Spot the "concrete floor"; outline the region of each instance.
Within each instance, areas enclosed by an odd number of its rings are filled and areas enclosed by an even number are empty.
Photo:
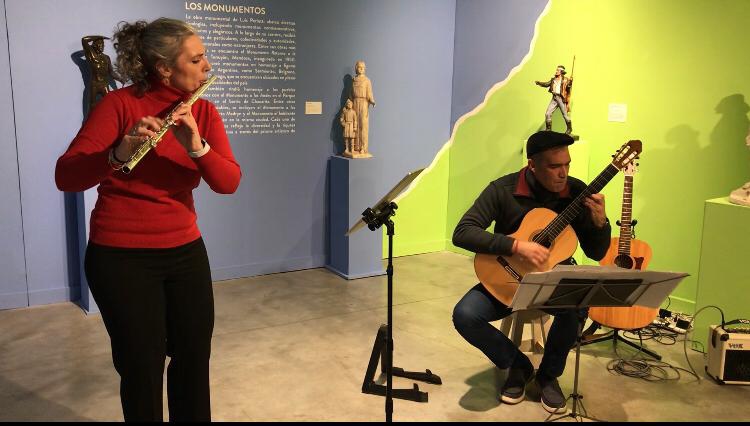
[[[386,278],[379,277],[347,281],[322,268],[215,283],[216,317],[211,367],[212,407],[214,421],[384,421],[384,398],[360,393],[377,328],[386,321]],[[505,376],[455,332],[450,318],[453,306],[475,281],[471,258],[444,252],[395,259],[394,366],[416,371],[428,369],[442,377],[443,385],[420,384],[419,388],[429,392],[429,403],[394,400],[394,421],[543,421],[548,416],[539,403],[528,399],[515,407],[498,403],[497,394]],[[87,316],[73,303],[0,311],[0,421],[122,421],[119,397],[119,381],[112,364],[108,337],[99,315]],[[590,415],[610,421],[686,421],[748,420],[747,403],[750,399],[750,386],[720,386],[705,377],[701,382],[684,373],[678,381],[653,382],[613,375],[606,370],[607,363],[616,356],[609,341],[582,348],[579,390]],[[687,368],[682,345],[666,346],[650,341],[648,345],[673,365]],[[575,352],[571,351],[568,367],[560,382],[565,394],[572,392]],[[703,355],[687,351],[696,370],[703,371]],[[394,388],[409,388],[414,381],[395,377]],[[620,354],[634,354],[620,345]]]

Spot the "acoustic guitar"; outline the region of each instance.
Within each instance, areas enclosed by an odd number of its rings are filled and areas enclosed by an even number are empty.
[[[590,195],[598,193],[618,172],[632,162],[641,153],[642,145],[641,140],[631,140],[621,147],[613,157],[613,161],[559,214],[545,208],[534,208],[525,215],[518,230],[510,236],[520,241],[532,241],[548,248],[550,252],[548,260],[538,268],[531,263],[517,256],[506,257],[502,255],[477,253],[475,257],[474,264],[475,272],[479,280],[494,297],[506,305],[510,305],[523,277],[527,273],[548,271],[559,263],[568,259],[574,254],[578,243],[577,237],[570,224],[583,208],[583,200]]]
[[[642,270],[647,268],[652,255],[652,251],[649,245],[645,242],[635,239],[632,234],[632,210],[633,176],[636,170],[636,163],[631,163],[623,170],[625,174],[619,237],[612,238],[610,246],[604,257],[599,263],[603,266],[617,266],[621,268]],[[630,307],[592,307],[589,311],[589,316],[593,321],[610,328],[625,330],[631,330],[641,328],[650,324],[659,312],[659,308],[650,308],[638,306]]]

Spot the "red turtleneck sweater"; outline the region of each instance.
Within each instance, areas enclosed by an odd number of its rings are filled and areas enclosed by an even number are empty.
[[[61,191],[77,192],[99,185],[97,202],[91,216],[89,241],[102,245],[132,248],[168,248],[186,244],[200,237],[192,193],[202,177],[214,192],[225,194],[233,193],[238,187],[241,175],[240,167],[235,160],[220,116],[212,102],[200,99],[193,104],[192,109],[200,134],[210,144],[210,150],[199,158],[191,158],[169,130],[162,139],[129,174],[113,170],[108,162],[109,150],[117,145],[123,136],[144,116],[164,117],[180,100],[187,100],[191,95],[153,81],[152,88],[141,97],[135,96],[135,88],[131,86],[108,93],[94,109],[66,151],[57,161],[55,176],[57,186]]]

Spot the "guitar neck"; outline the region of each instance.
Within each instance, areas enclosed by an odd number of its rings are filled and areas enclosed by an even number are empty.
[[[583,200],[592,195],[601,191],[606,185],[620,170],[614,164],[610,164],[572,201],[570,205],[552,221],[545,228],[534,240],[538,242],[541,241],[553,241],[571,222],[580,212],[583,207]]]
[[[626,175],[624,181],[620,233],[618,247],[618,254],[630,255],[631,250],[632,232],[632,228],[631,224],[632,220],[632,203],[633,181],[633,176]]]

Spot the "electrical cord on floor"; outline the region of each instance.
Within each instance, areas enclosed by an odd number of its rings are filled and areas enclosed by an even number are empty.
[[[615,346],[615,353],[618,358],[610,361],[607,366],[609,373],[623,375],[628,377],[639,378],[650,382],[679,380],[681,377],[681,371],[690,373],[690,371],[682,368],[673,366],[665,362],[639,357],[641,355],[643,346],[643,339],[639,332],[640,348],[638,352],[630,358],[626,359],[618,353],[617,346]]]
[[[721,328],[723,329],[725,324],[725,320],[724,313],[722,309],[714,305],[707,305],[698,310],[694,315],[689,324],[687,330],[684,341],[684,350],[685,358],[694,376],[700,381],[703,379],[699,376],[696,372],[689,360],[687,353],[687,348],[688,336],[693,330],[693,324],[695,320],[701,312],[708,308],[714,308],[718,310],[721,315]]]
[[[649,325],[639,330],[624,330],[622,336],[630,340],[638,340],[642,341],[653,340],[663,345],[676,345],[678,333],[676,331],[670,330],[654,325]]]
[[[627,360],[619,354],[615,345],[615,353],[618,358],[609,362],[606,369],[612,373],[642,379],[648,381],[680,380],[681,376],[680,372],[686,372],[697,378],[698,381],[702,380],[691,364],[687,351],[687,343],[690,342],[694,345],[700,344],[701,350],[692,349],[705,355],[705,349],[701,342],[691,340],[689,336],[693,329],[692,325],[700,313],[708,308],[716,308],[721,315],[721,328],[725,325],[724,313],[718,306],[708,305],[696,312],[689,322],[683,341],[685,358],[690,369],[672,366],[668,363],[640,357],[644,340],[654,340],[665,345],[674,345],[677,341],[677,332],[650,325],[639,330],[627,331],[623,332],[623,336],[631,340],[639,340],[640,348],[638,352]],[[631,337],[637,335],[637,338]]]

